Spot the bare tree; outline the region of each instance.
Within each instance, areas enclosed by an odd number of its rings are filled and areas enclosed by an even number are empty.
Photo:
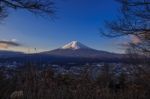
[[[145,53],[150,53],[150,1],[148,0],[115,0],[120,3],[121,6],[120,11],[121,15],[119,16],[118,20],[115,20],[110,22],[106,22],[106,27],[108,27],[108,31],[103,32],[102,31],[103,35],[110,37],[116,37],[120,36],[133,35],[137,37],[141,40],[141,43],[137,44],[136,43],[137,48],[141,50]]]
[[[106,27],[109,29],[106,31],[102,32],[103,35],[109,37],[114,37],[131,35],[136,37],[141,41],[137,43],[131,41],[131,42],[129,41],[127,52],[129,55],[129,59],[133,64],[129,65],[129,63],[126,67],[136,76],[133,78],[137,78],[139,80],[133,80],[136,82],[144,81],[140,84],[143,86],[147,86],[148,87],[142,87],[146,90],[149,90],[150,86],[147,84],[150,83],[150,76],[149,72],[150,70],[149,66],[150,62],[149,63],[150,55],[150,0],[116,0],[121,6],[120,11],[120,15],[117,20],[106,22]]]
[[[0,0],[0,19],[6,18],[8,15],[9,14],[8,11],[10,8],[13,9],[17,10],[20,9],[27,10],[35,14],[42,15],[46,15],[51,16],[54,12],[54,8],[53,10],[54,6],[53,8],[54,2],[51,0]]]

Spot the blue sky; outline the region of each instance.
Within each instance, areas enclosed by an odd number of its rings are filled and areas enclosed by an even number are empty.
[[[36,16],[26,11],[19,10],[15,11],[11,10],[10,13],[9,17],[6,18],[0,25],[0,40],[15,40],[20,43],[24,46],[24,48],[28,47],[32,48],[36,48],[45,50],[49,50],[57,48],[61,46],[74,40],[76,40],[88,46],[96,49],[109,51],[112,52],[123,52],[123,50],[120,50],[118,44],[125,41],[124,39],[120,38],[114,38],[112,39],[103,37],[100,35],[99,28],[104,27],[104,21],[107,20],[111,20],[116,18],[118,11],[119,5],[113,0],[55,0],[55,7],[56,12],[54,16],[51,18],[45,18]],[[14,48],[12,49],[16,49],[18,48]]]

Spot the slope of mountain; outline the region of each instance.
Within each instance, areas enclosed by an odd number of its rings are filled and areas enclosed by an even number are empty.
[[[56,56],[73,57],[88,58],[102,58],[100,59],[107,58],[119,58],[122,56],[119,54],[111,53],[109,52],[96,50],[86,46],[83,44],[77,41],[73,41],[60,48],[50,51],[42,52],[41,54],[51,55]]]
[[[0,51],[0,59],[6,59],[10,61],[15,61],[22,62],[29,61],[39,63],[37,62],[50,63],[70,63],[74,62],[78,63],[93,62],[118,62],[122,61],[122,56],[124,55],[120,54],[112,53],[104,51],[96,50],[86,46],[83,44],[77,41],[72,41],[64,46],[54,50],[48,51],[43,52],[34,54],[27,54],[19,52],[7,51]]]

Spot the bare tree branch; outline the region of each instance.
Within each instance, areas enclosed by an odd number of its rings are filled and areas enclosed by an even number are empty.
[[[22,9],[27,10],[35,14],[42,15],[46,15],[50,16],[54,14],[54,2],[51,0],[0,0],[0,18],[4,18],[8,16],[8,14],[7,10],[10,8],[17,10],[18,9]]]
[[[114,37],[130,35],[134,35],[139,37],[142,41],[143,46],[140,45],[140,47],[138,45],[138,49],[139,48],[143,49],[143,51],[148,52],[150,52],[150,1],[148,0],[115,0],[118,1],[120,3],[121,7],[120,9],[121,13],[120,18],[119,16],[118,20],[117,20],[106,22],[106,26],[108,30],[109,31],[106,31],[102,32],[103,35],[109,37]],[[141,47],[145,47],[145,45],[147,49]]]

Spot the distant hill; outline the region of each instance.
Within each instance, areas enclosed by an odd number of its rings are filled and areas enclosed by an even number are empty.
[[[21,56],[26,54],[22,52],[20,52],[12,51],[0,50],[0,58],[5,58],[16,57]]]

